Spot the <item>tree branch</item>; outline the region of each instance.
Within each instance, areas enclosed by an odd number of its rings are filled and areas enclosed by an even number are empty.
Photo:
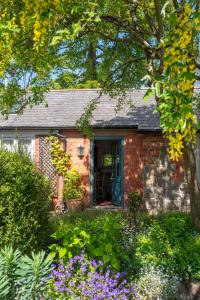
[[[196,75],[196,81],[200,81],[200,75]]]
[[[114,24],[121,29],[123,28],[127,31],[133,30],[139,34],[144,34],[149,35],[152,33],[148,31],[145,28],[141,27],[141,23],[138,21],[132,20],[134,21],[130,24],[129,22],[122,22],[122,19],[115,16],[109,15],[104,15],[100,17],[102,19],[112,24],[112,25]]]
[[[148,13],[147,9],[145,7],[144,12],[144,13],[148,23],[149,23],[149,27],[151,28],[153,34],[156,35],[157,31],[157,29],[152,18],[151,17]]]
[[[175,10],[179,10],[179,5],[177,0],[173,0],[173,3]]]
[[[160,40],[163,34],[164,29],[162,16],[161,11],[161,5],[160,0],[154,0],[156,15],[156,17],[158,25],[157,35],[159,40]]]
[[[107,34],[99,30],[88,28],[87,27],[87,32],[99,34],[102,37],[111,41],[116,42],[130,42],[131,40],[131,39],[126,37],[122,38],[114,37]]]
[[[110,40],[114,42],[126,42],[133,43],[133,38],[135,43],[136,42],[137,45],[144,49],[145,48],[151,49],[152,48],[150,44],[143,38],[137,33],[135,32],[131,32],[131,37],[122,38],[114,37],[103,32],[95,29],[87,28],[88,32],[91,32],[99,34],[102,37],[106,39]]]

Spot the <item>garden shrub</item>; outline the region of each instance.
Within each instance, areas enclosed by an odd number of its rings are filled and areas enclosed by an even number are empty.
[[[72,213],[67,215],[57,223],[58,228],[53,235],[55,242],[50,248],[53,254],[58,255],[60,259],[67,260],[75,255],[77,255],[84,249],[89,258],[97,258],[102,260],[105,265],[111,264],[116,270],[122,269],[130,264],[128,252],[125,249],[123,240],[124,238],[124,234],[122,228],[122,215],[118,213],[104,213],[83,212],[81,213]]]
[[[188,215],[178,212],[172,212],[174,213],[163,214],[158,216],[146,218],[141,231],[135,235],[134,241],[135,245],[135,270],[137,272],[146,265],[153,264],[154,266],[161,267],[172,274],[176,274],[184,279],[192,277],[195,278],[200,278],[200,235],[195,230],[190,217]]]
[[[53,269],[52,265],[52,261],[50,257],[46,255],[44,251],[37,253],[32,252],[30,257],[21,254],[19,250],[15,250],[11,247],[4,247],[0,252],[0,300],[12,300],[16,299],[25,300],[35,300],[42,299],[41,297],[45,296],[47,289],[47,283],[49,279],[50,273]]]
[[[142,197],[141,193],[133,191],[128,194],[128,216],[130,220],[130,221],[133,225],[137,227],[138,225],[138,218],[140,211],[141,213],[142,205]]]
[[[65,265],[61,262],[53,271],[51,275],[51,281],[49,287],[49,293],[50,299],[54,299],[58,300],[65,299],[109,299],[107,300],[118,299],[124,300],[133,299],[137,299],[137,292],[134,285],[128,285],[123,273],[113,273],[108,267],[104,272],[102,269],[103,262],[99,261],[98,262],[93,259],[89,260],[85,257],[84,252],[72,258]]]
[[[141,300],[160,300],[158,299],[167,300],[174,300],[179,286],[180,284],[180,279],[177,275],[171,274],[166,273],[160,266],[159,268],[152,265],[147,265],[141,270],[139,274],[139,278],[137,282],[138,290],[139,295]]]
[[[33,249],[39,249],[46,246],[48,237],[49,227],[48,221],[49,203],[51,192],[47,179],[36,170],[34,165],[26,155],[15,153],[6,152],[5,150],[0,150],[0,248],[4,245],[11,245],[14,247],[27,252]]]

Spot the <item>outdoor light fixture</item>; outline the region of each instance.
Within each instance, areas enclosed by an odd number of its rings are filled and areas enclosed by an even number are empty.
[[[84,157],[84,154],[85,150],[83,145],[81,145],[77,147],[77,154],[80,158]]]

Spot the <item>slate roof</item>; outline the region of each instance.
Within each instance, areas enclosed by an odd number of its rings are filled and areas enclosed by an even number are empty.
[[[76,122],[80,117],[84,110],[87,104],[99,94],[99,90],[61,90],[57,91],[51,91],[46,96],[48,107],[43,104],[37,105],[32,108],[26,108],[22,115],[11,114],[6,121],[0,114],[0,129],[56,129],[75,128]],[[111,99],[106,95],[101,96],[100,103],[94,112],[94,117],[91,125],[96,128],[136,128],[140,131],[155,131],[160,130],[159,121],[159,117],[157,113],[153,113],[155,106],[155,100],[151,99],[145,103],[143,97],[146,91],[145,89],[136,90],[134,89],[128,92],[128,99],[133,100],[134,108],[126,108],[115,114],[116,99]]]

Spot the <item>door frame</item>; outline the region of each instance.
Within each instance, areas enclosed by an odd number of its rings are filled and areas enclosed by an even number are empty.
[[[124,137],[119,136],[115,137],[109,136],[97,136],[99,137],[94,137],[94,138],[90,140],[90,206],[91,208],[94,207],[94,142],[97,141],[119,141],[120,143],[121,161],[120,161],[121,181],[121,205],[118,207],[124,207]]]

